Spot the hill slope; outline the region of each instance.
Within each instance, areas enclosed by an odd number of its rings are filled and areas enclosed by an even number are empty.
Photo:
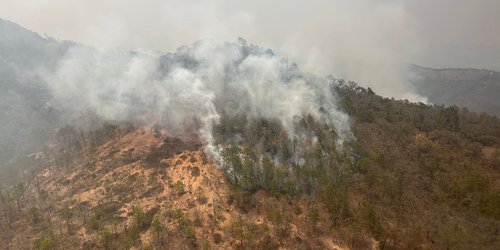
[[[353,119],[353,130],[356,140],[347,142],[343,149],[332,148],[324,127],[309,118],[300,123],[309,133],[318,135],[317,142],[306,140],[302,147],[305,164],[287,166],[283,159],[287,144],[279,130],[271,121],[254,123],[246,128],[253,133],[241,132],[240,145],[230,142],[240,118],[224,118],[216,131],[220,145],[224,145],[222,168],[204,153],[202,144],[193,138],[177,138],[170,136],[168,131],[157,126],[127,125],[104,125],[99,129],[84,133],[69,126],[59,131],[52,146],[17,163],[21,165],[31,164],[33,172],[27,172],[27,181],[2,192],[2,236],[7,248],[33,247],[37,249],[70,248],[139,249],[156,248],[240,248],[293,249],[299,247],[317,249],[349,248],[353,249],[384,248],[406,249],[411,248],[496,249],[499,243],[500,215],[500,122],[497,118],[454,108],[416,104],[379,97],[372,92],[341,80],[335,87],[342,98],[341,106]]]
[[[126,126],[118,127],[112,126],[105,129],[108,137],[95,151],[89,159],[80,163],[78,159],[74,158],[75,163],[65,167],[54,162],[37,174],[26,187],[19,208],[4,206],[17,222],[10,224],[10,228],[3,233],[4,248],[15,249],[33,246],[37,248],[104,248],[121,249],[130,247],[143,249],[147,247],[184,249],[199,248],[273,248],[277,247],[294,248],[298,246],[318,248],[329,248],[336,247],[328,233],[316,239],[317,230],[329,230],[322,221],[327,220],[327,215],[324,211],[316,215],[326,218],[319,218],[316,227],[308,224],[307,210],[318,207],[312,201],[272,196],[261,190],[250,197],[228,184],[221,169],[214,165],[202,150],[202,145],[195,141],[185,142],[179,138],[169,137],[166,132],[145,127],[137,128]],[[20,217],[19,212],[26,215]]]

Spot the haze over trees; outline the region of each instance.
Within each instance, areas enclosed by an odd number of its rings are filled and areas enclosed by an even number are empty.
[[[485,112],[500,117],[500,105],[498,95],[500,91],[500,73],[496,71],[483,69],[438,69],[427,68],[411,65],[409,68],[410,81],[416,90],[418,94],[428,98],[429,102],[441,105],[465,107],[473,111],[480,112]]]

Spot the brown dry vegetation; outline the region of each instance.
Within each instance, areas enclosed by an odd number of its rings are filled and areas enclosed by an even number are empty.
[[[194,142],[186,143],[178,138],[170,137],[164,133],[156,134],[153,128],[117,128],[112,131],[114,135],[97,148],[91,159],[71,167],[45,169],[36,176],[36,183],[30,183],[24,193],[21,212],[14,211],[15,222],[9,230],[10,241],[2,246],[6,249],[16,249],[30,247],[46,248],[120,249],[129,248],[133,249],[250,248],[318,248],[342,248],[335,244],[327,223],[328,217],[324,208],[311,198],[298,198],[273,196],[262,190],[249,196],[237,188],[227,183],[222,172],[203,151],[201,144]],[[310,211],[314,211],[315,224],[309,223]],[[37,214],[30,217],[24,214]]]
[[[0,234],[4,249],[316,249],[498,249],[500,226],[500,121],[494,117],[452,107],[431,106],[383,98],[352,83],[341,83],[337,86],[342,109],[350,115],[355,139],[340,147],[335,144],[336,134],[324,125],[310,117],[303,117],[297,124],[297,130],[306,135],[304,140],[291,140],[274,121],[248,121],[242,116],[224,117],[214,131],[218,144],[223,145],[223,163],[219,167],[206,155],[200,142],[191,138],[176,138],[158,126],[102,125],[97,129],[84,132],[68,125],[56,134],[54,144],[45,148],[42,152],[18,159],[13,165],[26,169],[23,182],[1,192]],[[298,157],[304,160],[302,164],[297,163]]]

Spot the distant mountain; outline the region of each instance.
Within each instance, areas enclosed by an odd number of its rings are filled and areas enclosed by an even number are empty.
[[[0,115],[1,119],[0,124],[0,164],[20,153],[30,152],[41,145],[43,141],[51,135],[51,130],[58,121],[58,114],[57,109],[53,104],[46,85],[39,74],[40,70],[49,70],[54,68],[60,59],[74,43],[68,42],[60,42],[50,38],[45,38],[14,23],[0,19]]]
[[[474,69],[435,69],[422,67],[415,65],[410,65],[411,82],[418,93],[423,96],[427,97],[430,103],[450,106],[455,105],[461,107],[465,107],[473,111],[480,112],[485,112],[500,117],[500,73],[495,71]]]

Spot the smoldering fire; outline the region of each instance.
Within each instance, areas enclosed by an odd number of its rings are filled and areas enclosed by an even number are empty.
[[[286,132],[291,136],[295,134],[293,122],[295,117],[309,115],[335,129],[341,142],[350,136],[349,119],[347,115],[338,109],[336,97],[330,80],[301,72],[298,66],[274,54],[271,50],[248,44],[245,40],[240,39],[235,43],[223,43],[211,40],[198,41],[191,45],[179,48],[176,52],[163,55],[127,52],[116,50],[98,50],[77,46],[67,52],[54,71],[44,71],[43,75],[54,97],[68,114],[90,109],[104,119],[122,121],[143,121],[162,124],[175,133],[181,134],[195,131],[206,144],[206,149],[217,159],[219,158],[212,132],[214,125],[218,124],[221,114],[229,115],[244,114],[249,118],[277,120]]]

